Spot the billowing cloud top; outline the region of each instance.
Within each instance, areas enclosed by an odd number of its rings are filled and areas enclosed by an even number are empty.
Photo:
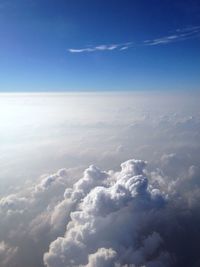
[[[148,258],[152,256],[151,263],[157,261],[160,256],[158,249],[162,243],[162,239],[159,234],[149,229],[148,233],[144,237],[142,233],[148,225],[152,217],[152,212],[161,209],[165,204],[165,198],[158,189],[152,188],[148,185],[148,180],[144,174],[143,170],[145,166],[145,162],[138,160],[129,160],[121,165],[121,171],[115,174],[113,179],[109,183],[109,178],[102,172],[98,169],[92,166],[86,171],[84,177],[75,184],[70,193],[65,194],[65,197],[76,203],[76,208],[70,214],[71,219],[67,225],[67,230],[63,238],[60,237],[50,244],[49,252],[44,255],[44,262],[48,267],[81,266],[113,266],[116,264],[145,264],[149,261]],[[146,219],[143,225],[144,215]]]
[[[61,168],[57,173],[42,177],[38,184],[30,187],[24,192],[2,198],[0,204],[1,223],[0,228],[0,258],[2,267],[27,266],[68,267],[117,267],[128,266],[145,267],[188,266],[187,263],[198,264],[198,255],[196,248],[200,235],[196,230],[200,228],[196,224],[200,218],[198,211],[200,194],[194,183],[199,176],[199,169],[191,165],[188,170],[188,175],[172,180],[160,170],[149,172],[145,161],[132,159],[121,164],[121,171],[103,171],[93,165],[89,166],[84,172],[82,177],[75,182],[70,178],[67,170]],[[176,154],[167,154],[162,157],[161,161],[164,167],[173,168],[173,163],[177,161]],[[195,224],[197,228],[187,228]],[[194,246],[190,247],[190,242],[194,242]]]

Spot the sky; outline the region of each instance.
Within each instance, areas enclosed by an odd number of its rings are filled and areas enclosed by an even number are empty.
[[[164,91],[177,90],[195,91],[199,90],[200,72],[200,4],[198,0],[183,1],[163,0],[165,1],[153,0],[146,1],[126,0],[61,0],[57,1],[53,0],[0,0],[0,32],[1,36],[0,49],[0,92],[42,92],[49,91],[53,92],[66,91],[121,91],[160,90]]]

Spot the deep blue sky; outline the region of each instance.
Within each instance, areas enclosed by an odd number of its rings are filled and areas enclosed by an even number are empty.
[[[0,91],[64,91],[121,90],[200,90],[200,0],[194,0],[81,0],[0,0]]]

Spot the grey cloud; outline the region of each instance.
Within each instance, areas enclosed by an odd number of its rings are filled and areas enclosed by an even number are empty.
[[[6,266],[10,266],[11,263],[12,265],[12,261],[13,261],[18,248],[16,247],[11,247],[3,241],[1,241],[0,244],[0,262],[2,267]]]

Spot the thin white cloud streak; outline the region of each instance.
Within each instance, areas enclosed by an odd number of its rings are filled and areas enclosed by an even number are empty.
[[[194,38],[196,38],[200,36],[200,26],[194,26],[192,27],[188,27],[180,29],[176,29],[175,33],[171,35],[165,36],[163,37],[150,40],[146,40],[145,39],[144,44],[148,46],[153,46],[157,45],[166,44],[172,43],[189,39]]]
[[[80,53],[87,52],[104,51],[120,50],[122,50],[120,51],[125,50],[131,47],[134,44],[131,42],[126,42],[128,43],[116,44],[109,44],[107,45],[103,44],[101,45],[88,47],[84,48],[77,49],[71,48],[67,50],[71,53]]]
[[[172,43],[189,39],[196,38],[200,37],[200,26],[193,26],[189,27],[176,29],[174,33],[170,35],[165,36],[158,38],[146,40],[139,44],[138,42],[137,46],[143,46],[141,45],[150,46],[154,46],[159,45]],[[111,51],[115,50],[120,51],[128,50],[128,49],[133,47],[133,42],[125,42],[127,43],[113,44],[106,44],[108,45],[103,44],[96,46],[91,46],[84,48],[70,48],[69,47],[68,52],[73,53],[87,53],[99,51]]]

